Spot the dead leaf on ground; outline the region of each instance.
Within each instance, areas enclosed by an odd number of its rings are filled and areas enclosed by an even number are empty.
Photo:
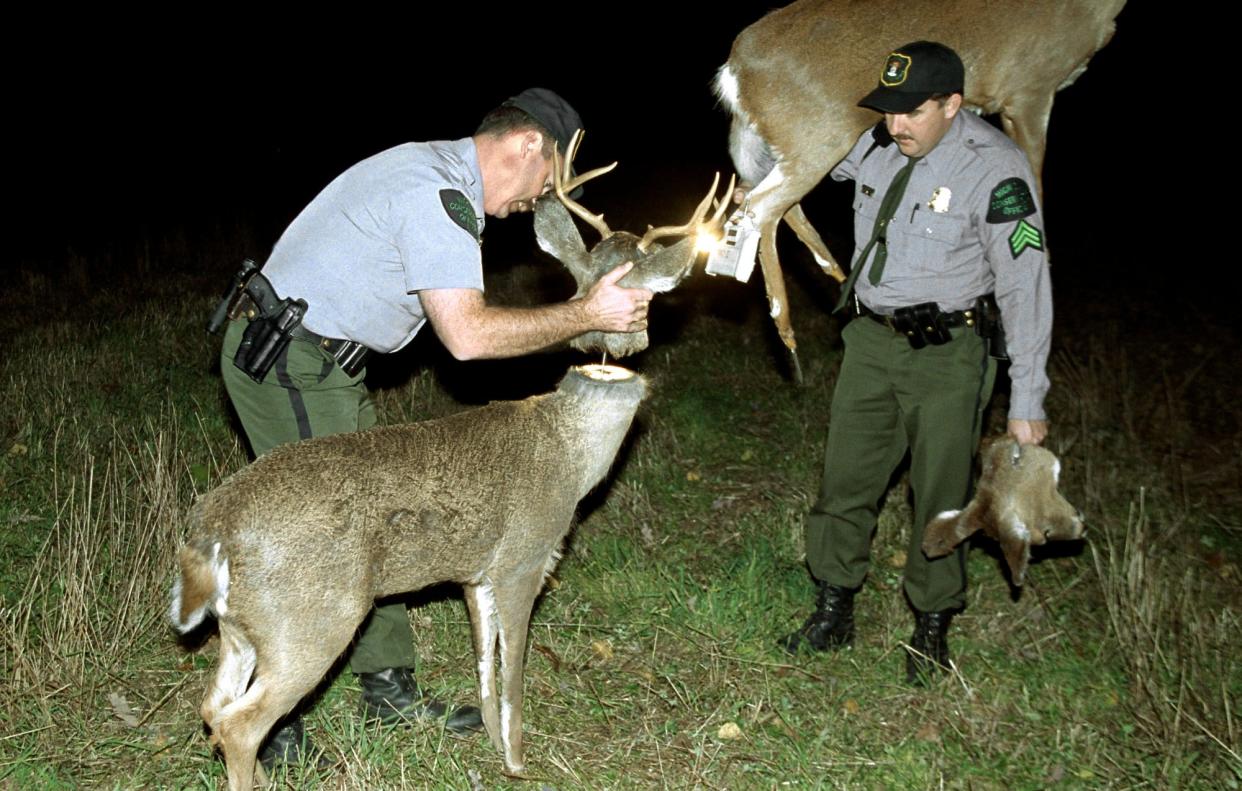
[[[603,661],[608,661],[612,659],[614,655],[614,650],[609,641],[596,640],[591,643],[592,650],[596,657]]]
[[[849,716],[855,715],[859,713],[861,709],[860,705],[855,699],[848,699],[844,701],[842,708],[844,713]]]
[[[686,480],[692,482],[701,480],[701,473],[695,470],[691,470],[686,473]]]
[[[721,740],[735,740],[741,738],[742,732],[739,726],[733,722],[727,722],[722,724],[718,730],[717,735]]]
[[[116,717],[129,727],[136,728],[140,726],[140,720],[124,696],[118,693],[114,692],[109,694],[108,699],[111,706]]]
[[[907,552],[899,550],[893,553],[889,560],[890,567],[898,568],[904,568],[907,561]]]

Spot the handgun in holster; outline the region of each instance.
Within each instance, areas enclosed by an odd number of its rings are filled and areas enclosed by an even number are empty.
[[[280,298],[253,260],[246,259],[212,316],[208,326],[209,332],[216,332],[228,320],[243,318],[249,319],[234,358],[234,365],[255,381],[262,382],[273,365],[287,347],[295,330],[299,326],[309,306],[303,299]]]
[[[975,326],[977,334],[987,342],[989,355],[998,360],[1008,360],[1008,356],[1005,333],[1000,310],[993,294],[989,293],[979,297],[976,302],[975,308],[977,316],[977,321]]]
[[[246,289],[254,275],[260,270],[254,259],[244,259],[241,268],[234,277],[211,316],[207,325],[207,331],[212,334],[217,333],[227,320],[239,318],[246,293]]]
[[[244,332],[234,358],[234,365],[257,382],[262,382],[270,369],[291,341],[294,330],[300,325],[308,307],[304,300],[285,298],[279,301],[272,310],[251,319]]]

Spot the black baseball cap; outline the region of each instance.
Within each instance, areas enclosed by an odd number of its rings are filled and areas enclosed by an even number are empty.
[[[525,112],[550,131],[564,153],[574,133],[583,126],[581,117],[567,101],[553,91],[543,88],[529,88],[505,101],[501,107],[515,107]]]
[[[962,93],[964,86],[964,67],[958,54],[945,45],[927,41],[916,41],[894,50],[887,56],[877,87],[857,104],[886,113],[909,113],[935,94]]]

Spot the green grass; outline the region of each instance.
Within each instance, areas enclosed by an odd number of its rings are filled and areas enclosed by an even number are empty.
[[[1224,375],[1224,360],[1179,352],[1181,340],[1122,333],[1108,315],[1086,328],[1069,325],[1057,337],[1050,446],[1064,458],[1063,490],[1089,517],[1088,545],[1039,557],[1020,596],[1010,590],[995,552],[971,552],[969,606],[950,632],[958,672],[923,691],[900,683],[911,619],[900,592],[900,566],[911,514],[900,482],[888,498],[874,546],[874,569],[859,597],[856,646],[832,655],[789,657],[775,639],[800,624],[814,597],[802,560],[802,519],[817,485],[838,347],[835,324],[795,289],[793,296],[806,387],[786,383],[756,289],[698,277],[655,307],[653,347],[633,362],[654,384],[609,482],[586,500],[561,564],[533,614],[526,674],[525,736],[529,770],[540,788],[1237,788],[1242,781],[1239,728],[1239,468],[1237,423],[1198,420],[1229,403],[1229,396],[1197,385]],[[5,394],[0,410],[0,722],[0,787],[212,788],[224,785],[224,764],[210,752],[197,711],[216,653],[214,638],[192,653],[175,642],[162,616],[185,507],[245,462],[214,366],[218,342],[200,331],[217,289],[209,272],[97,280],[83,263],[56,277],[26,272],[0,300],[0,328],[11,341],[0,365]],[[308,730],[337,764],[324,776],[296,768],[280,779],[293,788],[506,788],[499,756],[485,738],[450,738],[429,725],[387,732],[362,727],[355,681],[346,672],[330,679],[308,714]],[[529,387],[548,388],[576,357],[566,352],[505,364],[452,364],[428,336],[387,370],[376,401],[386,422],[427,419],[487,398],[492,371],[524,371]],[[423,685],[459,703],[476,697],[466,608],[452,589],[437,589],[412,610]],[[519,267],[488,287],[515,302],[539,275]]]

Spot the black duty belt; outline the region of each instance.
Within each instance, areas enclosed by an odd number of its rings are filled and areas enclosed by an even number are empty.
[[[347,375],[353,377],[364,367],[371,352],[369,348],[358,342],[321,336],[300,325],[293,330],[292,337],[315,344],[327,352],[338,364]]]
[[[299,324],[290,331],[290,337],[317,345],[328,353],[349,377],[354,377],[365,365],[371,350],[359,342],[322,336]],[[257,271],[243,287],[235,305],[229,313],[230,317],[245,317],[251,319],[269,314],[280,303],[280,299],[267,279]]]
[[[975,310],[969,308],[964,310],[952,312],[942,312],[938,314],[943,325],[950,328],[964,326],[974,327],[975,323]],[[894,316],[874,312],[859,300],[856,304],[857,313],[885,326],[896,333],[906,334],[894,324]]]
[[[959,311],[942,312],[936,302],[929,302],[899,308],[891,315],[877,314],[855,299],[856,313],[867,317],[906,339],[915,350],[929,345],[936,346],[946,344],[953,339],[951,329],[965,326],[974,328],[978,333],[978,300],[975,307]]]

